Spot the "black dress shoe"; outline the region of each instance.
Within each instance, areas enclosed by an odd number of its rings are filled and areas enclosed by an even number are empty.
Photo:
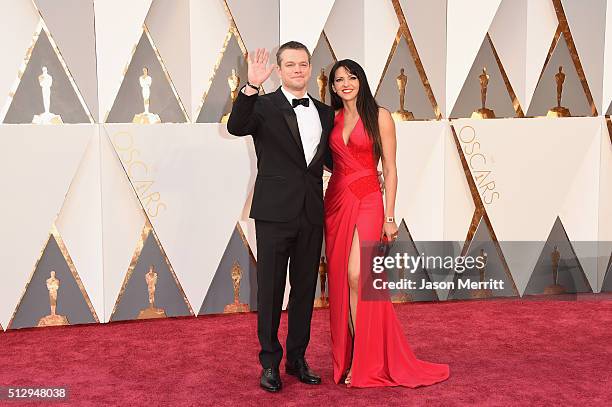
[[[321,384],[321,378],[313,372],[310,369],[305,359],[302,358],[297,360],[292,364],[288,363],[285,365],[286,369],[286,373],[290,375],[296,376],[301,382],[309,384]]]
[[[282,387],[282,383],[280,377],[280,373],[278,368],[264,368],[261,375],[260,382],[260,387],[267,391],[272,392],[276,392],[280,391]]]

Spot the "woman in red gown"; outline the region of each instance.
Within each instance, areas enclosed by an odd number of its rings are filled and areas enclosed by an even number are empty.
[[[334,375],[334,381],[338,383],[343,380],[347,385],[356,387],[399,386],[415,387],[433,384],[447,379],[449,375],[448,365],[425,362],[415,357],[403,333],[390,300],[365,300],[360,289],[360,242],[378,242],[384,234],[390,241],[396,239],[398,230],[394,217],[394,211],[397,177],[395,161],[396,147],[394,122],[389,112],[378,106],[372,94],[362,67],[352,60],[341,60],[331,69],[329,87],[333,106],[336,111],[335,125],[330,135],[329,144],[333,160],[333,170],[325,196],[325,235],[329,282],[330,317]],[[385,206],[378,179],[377,165],[382,158],[385,192]]]

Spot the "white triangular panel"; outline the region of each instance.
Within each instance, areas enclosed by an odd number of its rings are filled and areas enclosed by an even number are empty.
[[[464,140],[472,140],[462,146],[468,160],[473,156],[471,174],[475,178],[488,215],[497,238],[500,242],[513,275],[520,276],[520,287],[536,263],[542,248],[558,215],[565,226],[570,241],[597,241],[599,149],[600,118],[577,118],[558,120],[536,118],[527,120],[504,119],[492,120],[457,120],[452,122],[459,133],[465,128]],[[592,259],[593,246],[575,245],[577,254]],[[587,261],[583,266],[592,280],[596,266]],[[526,242],[522,246],[517,242]]]
[[[240,36],[247,50],[252,50],[256,48],[264,48],[270,51],[272,56],[271,63],[275,63],[274,56],[279,45],[279,21],[280,17],[279,4],[279,0],[260,0],[256,1],[226,0],[226,2],[240,34]],[[273,74],[263,85],[267,92],[273,91],[276,87],[280,85],[280,81],[277,75]]]
[[[445,91],[446,87],[446,0],[400,0],[401,7],[408,26],[431,87],[443,117],[446,117]]]
[[[132,0],[128,2],[122,0],[105,0],[94,2],[95,18],[96,44],[98,83],[99,111],[99,119],[101,123],[111,108],[122,81],[124,70],[129,64],[132,52],[139,40],[142,33],[142,26],[151,4],[153,0]]]
[[[463,0],[448,0],[447,7],[447,50],[446,91],[446,111],[451,112],[465,81],[467,75],[479,50],[483,40],[499,7],[501,0],[474,0],[467,2]]]
[[[224,41],[229,31],[230,21],[220,0],[190,0],[190,9],[191,83],[191,113],[192,121],[196,121],[202,98],[210,88],[215,67],[221,56]],[[200,23],[206,20],[206,24]]]
[[[150,8],[145,23],[151,35],[152,41],[158,51],[181,101],[187,112],[191,116],[190,59],[191,54],[190,39],[190,0],[154,0]],[[203,52],[200,48],[197,52]]]
[[[0,38],[4,39],[2,45],[2,63],[0,63],[0,122],[3,121],[10,104],[9,93],[18,80],[18,75],[24,61],[29,46],[34,44],[32,42],[40,17],[36,9],[31,1],[9,1],[2,4],[2,11],[0,14]]]
[[[450,125],[446,122],[444,154],[444,189],[444,240],[457,242],[464,241],[467,235],[475,209],[475,205],[456,144]]]
[[[573,169],[573,178],[567,182],[567,192],[560,202],[559,215],[570,241],[575,243],[573,248],[589,281],[591,287],[597,287],[597,246],[591,242],[597,241],[598,237],[599,186],[598,178],[600,171],[601,126],[593,125],[581,135],[586,148],[582,156],[582,160]],[[601,120],[597,118],[594,123],[600,124]],[[585,180],[595,180],[592,182],[585,182]]]
[[[377,86],[380,80],[399,27],[399,22],[391,0],[376,1],[366,0],[364,14],[365,18],[364,23],[364,33],[365,37],[364,48],[365,63],[364,67],[372,93],[376,92]]]
[[[544,118],[536,118],[528,120],[499,119],[494,121],[462,119],[452,121],[461,139],[473,141],[462,145],[465,154],[470,161],[470,152],[483,154],[472,159],[472,175],[480,179],[477,183],[498,240],[546,240],[557,216],[564,211],[572,211],[572,216],[576,216],[576,225],[582,224],[583,229],[577,229],[569,239],[582,239],[586,233],[595,233],[592,224],[595,207],[582,207],[589,202],[597,200],[595,185],[598,181],[597,171],[598,161],[593,152],[593,139],[599,135],[600,121],[596,118],[574,118],[563,120],[555,120]],[[484,184],[494,182],[487,191],[487,196],[483,195]],[[572,224],[573,220],[564,218],[563,225]],[[582,204],[564,204],[578,199]],[[499,196],[493,197],[492,192],[498,192]],[[577,174],[583,170],[582,177]],[[590,174],[585,178],[585,171]]]
[[[527,17],[527,44],[525,72],[525,85],[523,111],[527,112],[534,94],[549,50],[558,26],[558,22],[552,1],[532,0],[528,0]]]
[[[604,60],[603,65],[604,69],[603,80],[603,88],[602,103],[598,112],[602,115],[606,114],[612,102],[612,1],[607,1],[606,18],[605,44],[604,51]]]
[[[102,210],[104,279],[104,322],[108,322],[110,318],[132,258],[146,221],[142,208],[127,177],[126,173],[110,140],[114,136],[120,149],[119,154],[128,154],[131,148],[131,132],[118,135],[105,126],[100,126]]]
[[[605,119],[601,118],[602,123],[600,145],[601,145],[599,190],[599,214],[598,241],[600,243],[598,253],[598,282],[597,289],[600,289],[605,275],[612,250],[612,217],[610,214],[610,208],[612,208],[612,138]]]
[[[104,314],[103,279],[102,226],[101,189],[100,178],[100,146],[98,132],[99,126],[88,126],[91,134],[89,144],[67,194],[56,223],[57,228],[67,248],[69,254],[82,281],[86,291],[98,316],[102,321]]]
[[[333,6],[324,28],[326,34],[338,60],[350,58],[363,66],[365,63],[364,45],[365,40],[364,31],[364,0],[336,0]],[[350,24],[345,23],[350,20]]]
[[[114,125],[106,126],[110,134],[118,135],[113,140],[116,149],[121,150],[125,144],[124,134],[130,134],[130,150],[119,154],[132,182],[158,236],[161,244],[191,304],[201,304],[231,236],[241,216],[249,193],[252,189],[256,173],[255,166],[255,156],[252,139],[230,136],[222,124],[201,124],[186,126],[168,124],[152,126]],[[132,155],[138,155],[138,164],[132,164]],[[180,178],[182,183],[175,182]]]
[[[319,0],[314,7],[312,3],[304,2],[297,2],[293,0],[280,0],[280,44],[284,43],[288,41],[298,41],[304,44],[312,54],[317,44],[318,40],[332,8],[335,0]]]
[[[448,123],[440,121],[415,121],[413,122],[400,122],[396,123],[397,141],[397,156],[402,158],[397,160],[398,177],[401,181],[398,186],[395,213],[397,219],[404,219],[413,239],[417,241],[443,241],[444,217],[444,151],[446,134]]]
[[[595,104],[598,108],[602,102],[602,92],[604,60],[605,22],[606,24],[606,6],[607,0],[589,0],[588,5],[582,0],[562,0],[563,7],[578,54]]]
[[[57,45],[70,73],[76,84],[92,116],[97,119],[98,115],[98,96],[96,66],[96,44],[94,24],[94,0],[34,0],[53,39]]]
[[[0,235],[0,262],[5,270],[4,279],[0,287],[0,323],[6,327],[47,241],[52,226],[61,208],[72,181],[81,161],[94,130],[93,126],[49,126],[3,125],[0,129],[0,189],[4,197],[0,202],[0,211],[3,215],[3,231]]]
[[[527,45],[527,4],[528,0],[503,0],[498,10],[489,30],[489,34],[512,87],[521,105],[525,103],[525,61]]]

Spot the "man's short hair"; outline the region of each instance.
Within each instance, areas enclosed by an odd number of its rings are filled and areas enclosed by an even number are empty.
[[[281,55],[283,51],[288,49],[297,50],[303,50],[307,53],[308,57],[308,61],[310,65],[311,60],[311,56],[310,52],[307,47],[303,44],[299,42],[295,41],[290,41],[281,45],[278,50],[276,54],[277,65],[281,66]]]

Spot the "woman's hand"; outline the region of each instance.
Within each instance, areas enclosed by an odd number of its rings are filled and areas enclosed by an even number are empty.
[[[387,240],[391,242],[397,239],[398,233],[398,227],[395,222],[384,222],[383,227],[383,235]]]

